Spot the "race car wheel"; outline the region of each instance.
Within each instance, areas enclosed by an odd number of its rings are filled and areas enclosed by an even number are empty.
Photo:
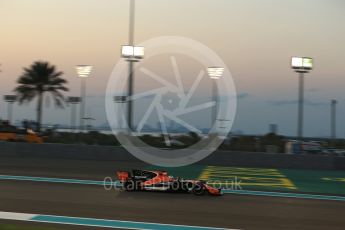
[[[204,195],[206,191],[206,189],[203,184],[199,183],[197,184],[196,184],[192,190],[192,193],[195,195],[200,195],[198,196],[203,195]]]
[[[130,180],[131,181],[126,181],[124,184],[124,188],[125,190],[130,192],[131,191],[136,191],[137,189],[137,185],[134,181]]]

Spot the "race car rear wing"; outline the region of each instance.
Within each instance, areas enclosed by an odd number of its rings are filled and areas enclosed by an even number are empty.
[[[130,176],[129,172],[125,171],[118,171],[116,172],[117,176],[117,177],[120,182],[124,182],[128,180]]]

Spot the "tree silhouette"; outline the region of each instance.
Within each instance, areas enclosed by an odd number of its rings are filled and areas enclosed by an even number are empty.
[[[14,90],[17,94],[19,103],[29,102],[37,97],[37,131],[40,131],[42,118],[42,106],[44,94],[47,93],[51,94],[54,100],[56,105],[62,109],[64,101],[64,97],[60,91],[69,91],[64,85],[68,82],[64,79],[60,78],[63,72],[57,71],[55,66],[43,61],[36,61],[28,68],[23,68],[24,71],[17,81],[18,85]]]

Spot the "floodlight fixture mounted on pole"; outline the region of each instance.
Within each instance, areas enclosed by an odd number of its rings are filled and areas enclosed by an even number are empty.
[[[144,47],[140,46],[124,45],[123,44],[121,51],[121,56],[126,59],[128,60],[126,61],[131,61],[136,62],[143,58],[144,58]]]
[[[212,67],[208,67],[207,70],[208,74],[211,79],[221,79],[219,78],[223,75],[224,69],[223,67],[213,66]]]

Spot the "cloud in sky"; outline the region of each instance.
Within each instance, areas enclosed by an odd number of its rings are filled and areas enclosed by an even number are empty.
[[[271,100],[273,101],[268,101],[268,104],[272,106],[283,106],[294,105],[298,104],[298,100]],[[328,106],[329,104],[330,103],[322,102],[323,101],[317,102],[309,100],[305,100],[304,103],[305,105],[312,106]]]
[[[321,90],[317,88],[309,88],[311,89],[307,89],[304,91],[309,92],[320,92]]]
[[[238,100],[245,99],[252,96],[252,95],[246,92],[241,92],[243,93],[238,93],[237,98]]]

